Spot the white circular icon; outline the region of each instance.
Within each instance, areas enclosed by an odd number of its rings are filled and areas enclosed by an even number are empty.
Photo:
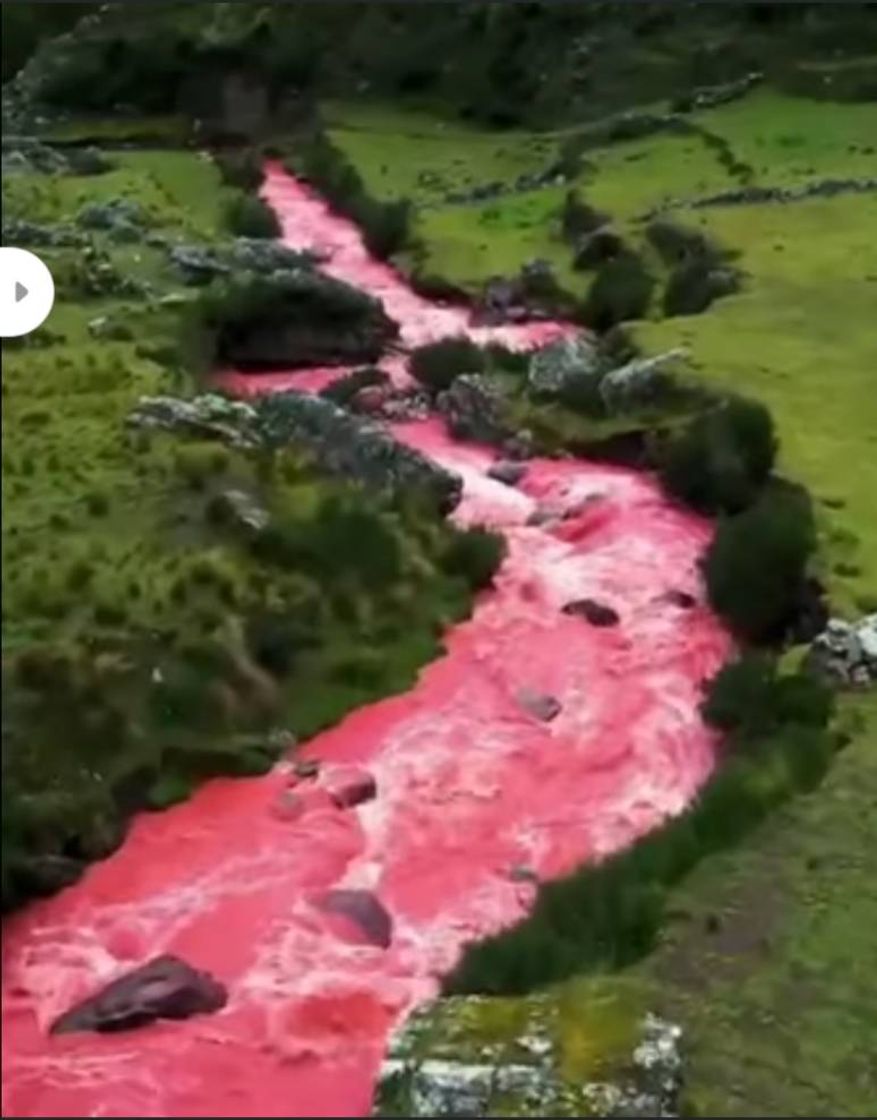
[[[0,337],[7,338],[18,337],[28,334],[36,329],[45,321],[53,306],[55,294],[54,281],[48,268],[36,255],[24,249],[2,247],[0,251]]]

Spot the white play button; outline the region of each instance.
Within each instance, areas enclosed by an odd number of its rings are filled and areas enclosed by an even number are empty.
[[[0,337],[6,338],[23,336],[35,330],[45,321],[53,306],[55,293],[53,278],[48,268],[36,255],[24,249],[2,247],[0,251]]]

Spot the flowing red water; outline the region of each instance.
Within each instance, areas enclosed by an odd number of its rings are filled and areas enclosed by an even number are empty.
[[[521,865],[549,877],[629,843],[689,801],[712,768],[714,741],[697,714],[702,682],[724,658],[730,642],[702,600],[696,561],[710,534],[706,523],[669,505],[649,476],[575,460],[532,460],[519,488],[486,477],[494,452],[450,440],[437,420],[397,426],[396,436],[463,476],[465,494],[454,516],[460,523],[487,523],[504,531],[510,549],[492,590],[480,596],[472,618],[447,634],[445,655],[425,669],[411,691],[364,708],[309,743],[303,753],[324,763],[296,813],[290,810],[291,767],[283,762],[264,778],[212,781],[182,806],[136,819],[122,848],[57,897],[34,904],[5,924],[3,953],[3,1114],[7,1116],[334,1116],[367,1114],[388,1034],[412,1007],[431,996],[467,941],[502,927],[527,911],[534,887],[508,874]],[[175,953],[226,983],[231,997],[220,1013],[113,1035],[47,1036],[54,1016],[120,973],[163,951]],[[465,310],[433,306],[412,293],[392,269],[369,259],[353,226],[330,212],[311,192],[272,166],[264,190],[281,217],[287,244],[332,249],[329,271],[377,294],[400,325],[405,346],[469,329]],[[394,935],[388,950],[367,943],[342,919],[314,905],[319,896],[335,888],[364,888],[376,893],[393,918]],[[367,768],[377,781],[377,799],[351,809],[338,809],[325,790],[337,769],[351,765]],[[617,610],[620,623],[602,629],[560,612],[566,602],[588,596]],[[532,345],[566,328],[542,324],[489,331],[514,345]],[[563,706],[550,724],[533,717],[520,702],[521,689],[550,694]],[[538,502],[573,514],[538,527],[525,524]],[[338,372],[310,371],[285,382],[313,388]],[[699,604],[686,611],[666,596],[671,589],[691,593]],[[278,377],[240,378],[231,384],[277,388]]]

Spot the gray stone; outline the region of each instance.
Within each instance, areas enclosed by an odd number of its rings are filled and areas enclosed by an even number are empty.
[[[321,908],[328,912],[342,915],[358,926],[369,942],[384,949],[389,948],[392,942],[393,928],[392,918],[386,908],[372,891],[353,889],[336,889],[325,893],[320,902]]]
[[[163,955],[112,982],[96,994],[79,1003],[55,1020],[50,1033],[56,1034],[87,1030],[105,1032],[129,1029],[149,1023],[157,1019],[181,1019],[222,1009],[228,999],[226,989],[208,973],[194,969],[184,961],[172,955]]]
[[[595,379],[599,377],[601,370],[599,353],[595,345],[583,333],[572,337],[560,339],[533,352],[530,358],[528,370],[528,383],[531,390],[537,393],[555,395],[564,391],[581,378]]]
[[[684,356],[684,350],[678,348],[653,357],[634,359],[623,366],[609,371],[602,377],[599,387],[600,394],[608,411],[617,414],[647,405],[660,403],[661,397],[667,393],[673,383],[671,376],[666,371],[666,366]]]
[[[505,406],[505,396],[500,382],[486,374],[465,374],[456,378],[450,388],[439,394],[436,403],[439,412],[446,417],[449,430],[457,438],[492,444],[500,442],[509,436],[509,428],[504,416]]]
[[[270,515],[252,496],[244,491],[236,489],[227,489],[218,496],[233,522],[250,531],[257,532],[267,527],[270,521]]]
[[[877,680],[877,612],[852,623],[836,618],[830,619],[825,628],[812,642],[806,660],[809,667],[830,681],[843,687],[856,688],[871,687]]]

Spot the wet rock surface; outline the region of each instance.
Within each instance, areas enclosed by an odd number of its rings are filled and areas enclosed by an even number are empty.
[[[611,607],[588,598],[583,598],[566,604],[562,609],[562,613],[571,616],[582,618],[594,626],[605,627],[616,625],[620,620],[618,613]]]
[[[321,908],[327,912],[342,915],[359,928],[368,942],[384,949],[389,948],[392,942],[393,930],[392,917],[382,903],[373,892],[365,890],[350,889],[338,889],[327,892],[320,901]]]
[[[130,1029],[145,1025],[157,1019],[185,1019],[194,1015],[219,1011],[227,1002],[227,990],[207,972],[197,970],[179,958],[171,955],[163,955],[112,982],[96,994],[77,1004],[53,1023],[50,1033],[57,1034],[84,1031],[110,1032]]]
[[[346,809],[351,808],[372,800],[377,796],[377,785],[374,776],[366,771],[353,769],[330,773],[326,780],[326,785],[330,798],[338,808]]]
[[[523,478],[526,473],[526,467],[521,461],[499,460],[488,469],[487,477],[510,486],[517,485]]]
[[[438,411],[445,416],[450,431],[457,438],[487,443],[498,443],[511,434],[504,416],[505,399],[501,387],[495,379],[483,374],[465,374],[456,378],[450,388],[439,394],[437,404]]]

